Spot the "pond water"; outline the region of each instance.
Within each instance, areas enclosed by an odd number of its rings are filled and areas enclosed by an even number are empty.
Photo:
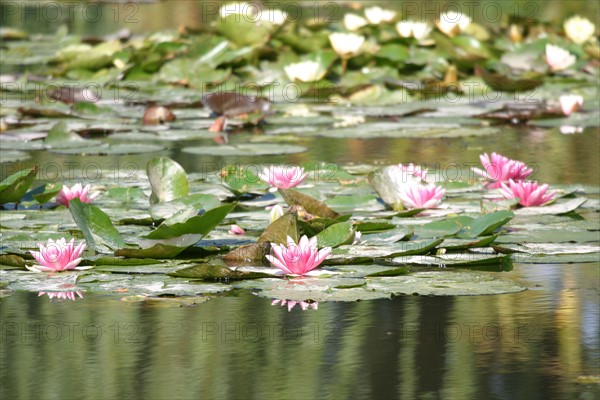
[[[325,398],[484,399],[598,399],[598,384],[588,381],[598,374],[600,343],[598,332],[598,282],[600,278],[597,265],[517,265],[511,276],[522,281],[531,289],[520,293],[495,296],[429,297],[412,296],[352,303],[320,303],[317,309],[301,310],[298,304],[292,311],[246,292],[181,307],[156,302],[128,303],[91,293],[74,302],[51,302],[48,297],[26,292],[15,293],[2,301],[2,398],[150,398],[288,398],[292,399]]]
[[[266,398],[539,399],[600,399],[600,262],[522,263],[517,256],[510,272],[486,272],[496,277],[513,281],[528,289],[517,293],[483,296],[408,296],[353,302],[322,302],[289,308],[257,295],[258,291],[240,289],[183,300],[170,295],[140,300],[121,292],[84,291],[76,301],[51,299],[32,291],[2,289],[0,308],[0,398],[78,399],[91,398],[114,399]],[[2,142],[4,156],[16,149],[16,162],[2,162],[2,179],[14,172],[38,164],[42,180],[63,180],[74,164],[79,172],[92,165],[92,175],[80,175],[94,185],[95,172],[120,172],[142,178],[149,159],[161,155],[175,159],[196,182],[234,164],[261,166],[276,163],[327,163],[333,178],[339,170],[411,162],[424,165],[439,174],[439,181],[469,180],[469,168],[477,164],[479,154],[494,151],[522,161],[535,168],[533,178],[556,185],[581,187],[597,206],[600,177],[600,123],[590,124],[576,134],[562,134],[558,126],[491,126],[470,122],[467,129],[494,129],[493,134],[461,134],[462,127],[451,127],[434,137],[370,137],[347,132],[336,138],[329,122],[320,124],[308,118],[290,124],[277,116],[260,127],[227,134],[229,145],[270,143],[305,147],[305,151],[291,155],[247,156],[194,155],[184,150],[197,146],[216,146],[210,135],[172,141],[153,138],[156,131],[135,126],[133,140],[111,130],[120,123],[135,125],[124,116],[141,115],[144,107],[103,104],[119,110],[119,120],[86,120],[84,124],[106,126],[112,134],[95,136],[106,143],[160,144],[161,150],[147,154],[113,155],[68,155]],[[95,25],[84,18],[67,20],[71,32],[103,35],[125,26],[139,33],[182,25],[197,26],[208,2],[178,2],[102,5],[105,18]],[[597,11],[597,2],[543,2],[519,2],[533,6],[548,21],[587,7]],[[205,110],[175,109],[179,124],[175,130],[204,130],[211,123]],[[21,19],[6,2],[0,5],[10,24],[31,32],[52,33],[61,22],[48,26]],[[445,130],[443,121],[452,121],[452,104],[442,102],[431,115],[432,128]],[[580,84],[585,94],[596,93],[596,99],[585,99],[588,112],[597,106],[597,92]],[[142,22],[127,26],[125,13],[133,11]],[[40,130],[47,131],[54,120],[39,118]],[[597,211],[585,214],[591,224],[598,223]],[[70,230],[73,222],[58,221],[59,228]],[[77,126],[82,121],[67,117],[62,119]],[[402,117],[390,117],[383,122],[403,122]],[[17,103],[9,94],[7,107]],[[413,121],[423,125],[428,116]],[[366,118],[368,124],[383,120]],[[194,121],[196,110],[202,123]],[[110,182],[105,175],[99,184]],[[3,72],[14,72],[14,65]]]

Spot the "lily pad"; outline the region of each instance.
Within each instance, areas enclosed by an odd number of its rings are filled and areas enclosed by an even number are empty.
[[[287,237],[290,237],[297,243],[299,239],[298,234],[297,219],[297,215],[292,213],[287,213],[270,224],[262,233],[258,240],[259,243],[268,242],[268,243],[287,244]]]
[[[279,189],[279,192],[289,206],[301,206],[308,212],[313,215],[325,218],[335,219],[340,215],[323,203],[307,195],[292,189]]]
[[[0,204],[18,202],[25,194],[35,179],[38,171],[37,167],[23,170],[9,176],[0,183]]]
[[[355,233],[352,227],[352,222],[347,221],[334,224],[321,231],[316,237],[319,248],[328,247],[337,247],[346,244],[352,243]]]
[[[125,243],[119,232],[113,225],[109,217],[99,208],[92,205],[81,202],[78,198],[74,198],[69,203],[69,209],[79,229],[82,231],[88,245],[97,251],[102,253],[106,253],[108,249],[116,249],[125,247]]]
[[[150,198],[150,203],[152,204],[171,201],[181,197],[187,196],[189,192],[189,186],[186,173],[180,165],[171,159],[164,157],[156,158],[149,161],[146,168],[148,177],[152,188],[152,194]]]
[[[270,277],[270,275],[264,273],[233,270],[223,265],[205,264],[198,264],[193,266],[178,270],[168,274],[170,276],[197,280],[222,281],[244,280],[251,279],[257,279]]]

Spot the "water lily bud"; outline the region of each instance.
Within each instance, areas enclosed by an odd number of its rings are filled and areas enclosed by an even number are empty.
[[[172,111],[168,108],[163,106],[156,106],[154,105],[147,108],[143,116],[142,121],[143,125],[155,125],[162,124],[165,122],[170,122],[175,120],[176,118]]]
[[[245,233],[245,232],[242,228],[237,225],[233,224],[235,225],[232,225],[229,231],[230,234],[235,235],[244,235]]]
[[[578,44],[582,44],[589,40],[594,34],[595,30],[595,26],[592,22],[585,18],[578,16],[574,16],[565,21],[563,25],[566,35],[569,39]]]
[[[522,42],[523,38],[521,28],[515,24],[512,24],[509,29],[509,36],[510,40],[514,43],[518,43]]]
[[[282,207],[279,205],[275,205],[271,210],[269,216],[270,223],[272,223],[276,221],[279,218],[284,215],[284,211]]]
[[[361,243],[362,232],[360,231],[355,231],[353,240],[352,245],[357,245]]]

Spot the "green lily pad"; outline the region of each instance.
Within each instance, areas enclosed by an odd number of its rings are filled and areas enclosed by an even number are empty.
[[[267,278],[272,276],[264,273],[234,270],[222,265],[204,264],[198,264],[193,266],[178,270],[167,274],[170,276],[197,280],[222,281],[220,280],[228,281],[254,279]]]
[[[587,200],[582,198],[576,198],[574,199],[570,199],[566,201],[558,201],[552,204],[546,206],[534,207],[524,207],[517,210],[515,212],[516,215],[536,215],[553,214],[557,215],[564,214],[571,212],[583,205]]]
[[[301,206],[309,213],[319,217],[333,219],[337,218],[340,215],[323,203],[312,197],[292,189],[279,189],[279,192],[289,206]]]
[[[498,228],[504,225],[512,219],[515,215],[510,211],[496,211],[475,219],[470,222],[465,226],[461,230],[457,235],[461,238],[474,238],[478,236],[490,235]]]
[[[22,198],[33,183],[36,177],[38,171],[37,167],[23,170],[9,176],[0,183],[0,204],[17,202]]]
[[[86,239],[87,245],[93,248],[100,253],[105,253],[109,249],[116,249],[125,247],[125,243],[119,232],[113,225],[109,217],[99,208],[92,205],[81,202],[78,198],[74,198],[69,203],[69,209],[78,227],[82,232]]]
[[[338,196],[333,198],[327,199],[324,203],[336,211],[342,213],[351,213],[359,211],[375,211],[384,210],[385,206],[379,202],[377,198],[374,195],[369,194],[365,195]]]
[[[186,235],[198,235],[205,236],[221,222],[234,208],[236,204],[229,204],[214,208],[199,216],[194,216],[188,219],[183,222],[171,223],[167,220],[162,223],[158,228],[145,236],[146,239],[156,240],[171,239]]]
[[[508,280],[501,280],[489,275],[477,272],[457,271],[428,271],[413,273],[408,275],[393,277],[386,277],[369,280],[367,287],[372,290],[388,292],[396,296],[401,295],[451,296],[466,295],[484,295],[514,293],[525,290],[525,288],[520,286],[515,283]]]
[[[256,169],[254,170],[250,168],[241,168],[236,165],[225,168],[221,173],[222,180],[223,184],[237,196],[254,191],[263,191],[268,189],[269,185],[258,177],[253,171],[260,172]]]
[[[44,140],[45,147],[52,149],[57,149],[77,147],[86,147],[99,142],[93,141],[91,142],[68,130],[66,123],[62,121],[55,124],[49,132],[47,136]]]
[[[335,265],[358,264],[367,262],[371,262],[375,259],[384,259],[407,255],[416,255],[427,254],[443,242],[443,239],[427,239],[423,240],[415,240],[399,242],[385,246],[342,246],[333,250],[332,255],[323,262],[324,265]]]
[[[115,155],[138,154],[142,154],[161,151],[165,148],[159,145],[147,144],[102,144],[90,146],[87,146],[93,140],[87,139],[86,140],[86,146],[82,146],[63,148],[53,148],[49,150],[54,153],[73,155]]]
[[[42,188],[40,192],[33,194],[33,197],[38,203],[43,204],[47,202],[58,194],[62,188],[63,185],[60,183],[46,183]]]
[[[150,202],[152,204],[171,201],[188,195],[189,191],[189,186],[186,173],[180,165],[171,159],[164,157],[156,158],[149,161],[146,168],[152,191]]]
[[[328,247],[337,247],[346,244],[352,243],[355,233],[352,227],[352,222],[347,221],[334,224],[321,231],[316,237],[319,248]]]
[[[249,264],[254,265],[261,265],[266,255],[270,253],[271,246],[269,242],[262,242],[260,243],[254,243],[238,247],[224,256],[224,260],[227,264],[232,266]]]
[[[183,197],[180,197],[170,201],[165,201],[153,204],[148,211],[154,220],[168,219],[172,217],[176,214],[185,210],[192,210],[193,213],[196,213],[202,209],[206,211],[217,207],[222,204],[216,196],[208,194],[194,194]]]
[[[287,213],[273,222],[266,228],[258,239],[258,243],[269,242],[267,243],[286,244],[287,246],[287,237],[291,237],[297,244],[299,240],[297,222],[297,215],[292,213]]]

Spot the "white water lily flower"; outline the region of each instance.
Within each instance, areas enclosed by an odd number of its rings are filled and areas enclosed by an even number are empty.
[[[560,47],[549,44],[546,45],[545,58],[547,63],[552,71],[558,71],[566,69],[573,65],[576,61],[576,57],[568,51]]]
[[[438,29],[445,34],[451,37],[465,30],[470,24],[472,20],[469,16],[456,11],[452,10],[441,14],[436,22]]]
[[[578,95],[563,95],[559,97],[559,103],[563,114],[567,116],[579,110],[583,107],[583,102],[584,100],[582,96]]]
[[[329,37],[330,42],[334,50],[338,55],[342,57],[356,55],[359,51],[365,40],[365,37],[352,33],[331,33]]]
[[[354,31],[359,29],[367,25],[368,21],[364,18],[355,14],[349,13],[344,15],[344,21],[343,19],[344,26],[347,30]]]
[[[578,16],[574,16],[565,21],[563,25],[566,35],[569,39],[578,44],[582,44],[589,40],[594,34],[595,30],[595,25],[589,20],[585,18]]]
[[[242,2],[237,2],[233,3],[229,3],[224,5],[220,7],[219,12],[221,17],[224,18],[230,15],[234,15],[239,14],[252,18],[256,15],[258,11],[255,5],[250,3]]]
[[[370,24],[377,25],[383,22],[388,22],[394,19],[396,12],[389,10],[383,9],[377,6],[368,8],[364,10],[366,18]]]
[[[291,64],[284,67],[285,72],[291,81],[312,82],[321,80],[326,72],[319,62],[315,61],[305,61],[297,63]]]
[[[288,15],[287,13],[281,10],[277,9],[271,10],[263,10],[260,14],[260,21],[264,22],[268,22],[275,25],[281,25],[286,22]]]
[[[426,38],[429,34],[433,28],[429,24],[425,22],[407,21],[401,21],[396,24],[396,29],[399,35],[404,38],[413,37],[418,40],[422,40]]]

